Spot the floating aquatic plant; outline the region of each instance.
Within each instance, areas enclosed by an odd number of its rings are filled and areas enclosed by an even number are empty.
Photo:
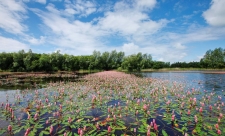
[[[73,135],[78,135],[82,136],[89,135],[150,135],[161,135],[165,136],[170,135],[221,135],[225,133],[224,115],[225,111],[224,102],[224,92],[220,93],[203,91],[199,88],[193,88],[181,82],[171,82],[167,80],[148,78],[143,78],[137,77],[131,74],[127,74],[113,71],[107,71],[94,74],[86,75],[81,82],[61,82],[49,83],[46,88],[33,90],[26,89],[13,94],[15,100],[10,103],[6,95],[6,101],[1,103],[0,112],[0,121],[5,121],[7,125],[0,128],[0,134],[9,135],[49,135],[53,136],[60,135],[68,136]]]

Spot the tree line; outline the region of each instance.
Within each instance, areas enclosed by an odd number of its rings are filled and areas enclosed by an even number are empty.
[[[60,51],[52,52],[54,53],[45,54],[33,53],[31,49],[27,52],[21,50],[17,52],[9,53],[4,52],[0,53],[0,71],[25,72],[29,72],[34,71],[32,72],[43,71],[49,72],[58,71],[68,71],[89,70],[110,70],[115,69],[122,70],[135,71],[139,71],[142,69],[150,69],[173,68],[177,67],[180,68],[225,68],[225,49],[219,48],[214,49],[216,50],[208,50],[200,61],[201,62],[188,62],[190,63],[182,62],[176,62],[172,64],[168,62],[158,61],[153,61],[151,54],[145,54],[139,53],[126,56],[124,52],[118,52],[115,50],[108,52],[107,51],[102,53],[99,51],[95,51],[90,55],[85,55],[77,56],[65,54],[61,54]]]

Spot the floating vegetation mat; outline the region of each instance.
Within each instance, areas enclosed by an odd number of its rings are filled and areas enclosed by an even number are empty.
[[[109,71],[86,75],[81,82],[63,82],[51,83],[45,88],[37,90],[18,90],[5,96],[5,101],[0,104],[0,135],[26,135],[24,136],[42,135],[59,136],[57,135],[70,136],[74,135],[85,136],[95,135],[102,136],[120,135],[129,136],[143,135],[150,136],[183,136],[194,135],[198,136],[221,135],[225,135],[224,112],[225,114],[224,99],[224,91],[216,92],[192,88],[188,89],[184,83],[175,82],[171,82],[167,80],[154,79],[150,78],[140,78],[133,75],[120,72]]]

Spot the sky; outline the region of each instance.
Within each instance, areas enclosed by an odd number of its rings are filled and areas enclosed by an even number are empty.
[[[59,50],[63,54],[65,53],[73,55],[91,55],[94,50],[102,52],[115,50],[125,52],[125,55],[135,54],[139,52],[150,54],[152,55],[153,60],[168,62],[174,62],[183,61],[187,62],[194,61],[199,61],[204,55],[207,50],[221,47],[225,49],[225,0],[0,0],[0,52],[16,52],[22,49],[26,51],[30,49],[35,53],[51,53]]]

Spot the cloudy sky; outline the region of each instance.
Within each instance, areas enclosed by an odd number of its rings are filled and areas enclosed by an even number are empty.
[[[95,50],[103,52],[112,50],[123,51],[128,55],[140,52],[151,54],[155,60],[174,62],[181,61],[198,61],[204,55],[207,50],[220,47],[225,48],[225,0],[0,0],[0,52],[14,52],[23,49],[26,51],[30,49],[36,53],[50,53],[59,50],[63,53],[75,55],[89,55]]]

